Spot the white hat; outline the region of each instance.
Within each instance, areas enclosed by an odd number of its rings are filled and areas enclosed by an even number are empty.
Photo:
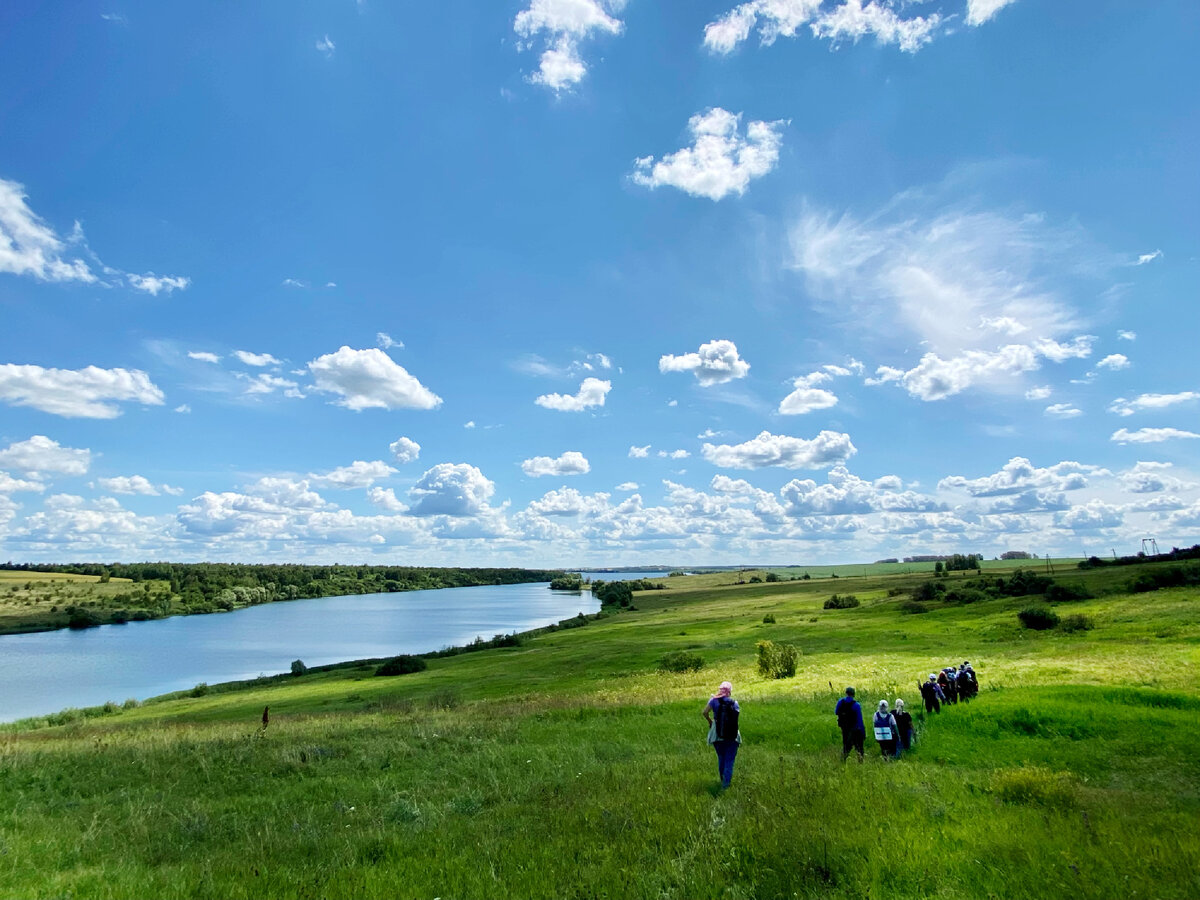
[[[887,712],[888,708],[888,700],[880,700],[878,706],[879,712]]]

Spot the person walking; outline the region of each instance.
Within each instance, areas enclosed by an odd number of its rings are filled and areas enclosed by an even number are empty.
[[[845,696],[839,700],[835,708],[835,713],[842,736],[842,758],[844,763],[848,757],[851,749],[856,749],[860,764],[864,758],[865,727],[863,722],[861,706],[855,699],[855,687],[846,687]]]
[[[931,713],[940,712],[942,693],[936,681],[936,674],[930,673],[926,682],[920,685],[920,691],[924,704],[926,713]]]
[[[740,706],[732,697],[732,682],[725,681],[721,683],[717,691],[703,709],[702,715],[709,724],[708,742],[714,747],[718,763],[718,773],[724,788],[728,788],[731,782],[735,760],[741,741],[739,726]]]
[[[899,741],[896,751],[898,757],[902,751],[911,751],[913,737],[913,722],[911,714],[906,711],[904,699],[896,698],[894,706],[894,716],[896,721]]]
[[[881,750],[881,754],[886,761],[898,757],[898,727],[895,717],[889,710],[888,700],[881,700],[873,717],[873,729],[875,738]]]

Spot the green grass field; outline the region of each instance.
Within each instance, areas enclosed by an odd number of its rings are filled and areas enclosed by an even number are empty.
[[[1195,735],[1200,712],[1200,595],[1187,587],[1127,595],[1133,568],[1064,573],[1062,581],[1087,585],[1098,598],[1059,604],[1059,612],[1085,614],[1096,626],[1090,631],[1028,631],[1015,618],[1029,597],[930,607],[926,615],[901,612],[915,576],[881,575],[717,588],[676,577],[669,591],[638,593],[635,611],[528,639],[521,646],[432,660],[424,672],[386,679],[353,667],[90,716],[77,713],[0,728],[0,895],[7,897],[597,897],[1196,898],[1200,892],[1200,764]],[[865,709],[882,697],[916,703],[915,682],[937,666],[965,659],[974,662],[983,688],[978,699],[923,722],[917,749],[899,762],[842,763],[832,706],[845,684],[856,684]],[[742,705],[742,745],[731,790],[720,793],[700,709],[718,682],[729,678]],[[757,640],[791,641],[803,652],[795,678],[765,680],[754,667]],[[682,648],[702,655],[704,669],[679,676],[656,671],[661,654]],[[822,610],[833,588],[861,598],[856,609]],[[272,721],[264,732],[258,722],[267,703]]]
[[[174,610],[167,583],[150,581],[135,585],[127,579],[114,578],[102,582],[99,576],[5,570],[0,570],[0,634],[48,630],[66,627],[69,619],[67,608],[84,608],[96,616],[98,622],[107,623],[113,621],[114,614],[152,606],[157,616]]]

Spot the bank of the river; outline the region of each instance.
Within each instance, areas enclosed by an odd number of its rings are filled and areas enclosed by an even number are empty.
[[[220,615],[175,618],[86,629],[0,636],[0,722],[50,713],[69,707],[86,707],[194,688],[199,683],[212,684],[286,672],[296,658],[311,666],[429,651],[538,627],[599,609],[599,603],[588,593],[551,592],[543,582],[309,599],[255,606]]]
[[[1200,637],[1195,586],[1143,591],[1151,573],[1136,567],[1064,576],[1062,582],[1094,596],[1051,604],[1078,626],[1037,631],[1022,627],[1016,614],[1047,599],[978,591],[982,576],[952,575],[919,614],[910,604],[926,579],[913,576],[839,578],[838,592],[861,601],[855,608],[824,609],[831,585],[800,581],[639,593],[634,610],[580,627],[539,634],[515,646],[429,661],[428,670],[388,679],[356,666],[119,711],[108,717],[35,730],[4,729],[0,748],[0,884],[14,897],[388,897],[930,898],[1193,898],[1200,895],[1200,764],[1194,751]],[[970,658],[982,680],[979,698],[921,721],[917,747],[898,762],[885,762],[869,740],[865,763],[842,763],[832,704],[845,684],[854,684],[867,711],[881,698],[915,701],[915,683],[933,669]],[[699,708],[725,678],[742,704],[740,748],[731,789],[721,793]],[[767,679],[755,667],[757,642],[791,642],[802,652],[794,678]],[[664,654],[682,650],[702,657],[699,671],[676,674],[658,671]]]
[[[196,563],[66,564],[37,567],[9,564],[0,569],[0,635],[69,629],[82,630],[108,624],[148,621],[172,616],[217,613],[279,601],[378,593],[397,593],[455,587],[545,582],[560,574],[555,570],[484,568],[433,568],[386,566],[327,566]]]

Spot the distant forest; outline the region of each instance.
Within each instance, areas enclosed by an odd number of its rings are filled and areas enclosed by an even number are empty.
[[[406,591],[452,587],[510,584],[549,581],[562,573],[558,571],[505,568],[438,568],[395,566],[230,564],[208,563],[17,564],[10,562],[0,565],[0,570],[46,572],[99,576],[102,582],[116,577],[139,583],[164,582],[187,613],[214,612],[275,601],[357,594]]]

